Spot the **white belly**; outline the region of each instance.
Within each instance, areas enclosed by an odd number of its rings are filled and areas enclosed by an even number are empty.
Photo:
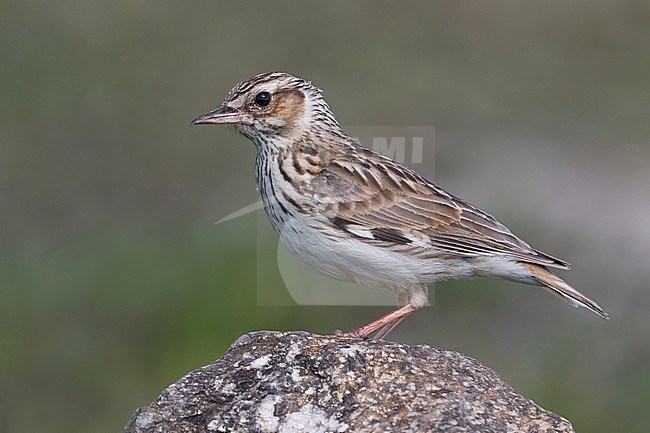
[[[293,218],[285,223],[280,233],[280,237],[289,250],[309,266],[328,276],[340,280],[357,283],[368,286],[388,288],[400,292],[419,286],[425,286],[435,281],[451,278],[468,277],[472,275],[472,266],[464,260],[439,260],[419,257],[372,245],[343,233],[338,237],[329,237],[305,224],[303,218]]]

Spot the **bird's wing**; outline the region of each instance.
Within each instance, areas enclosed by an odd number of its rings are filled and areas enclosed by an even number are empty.
[[[341,158],[329,163],[312,181],[312,191],[320,209],[334,226],[372,244],[403,251],[406,247],[419,255],[436,254],[446,254],[452,257],[477,257],[489,255],[503,255],[525,262],[566,269],[570,267],[568,263],[535,250],[487,213],[445,192],[408,167],[400,165],[388,159],[367,151],[366,158]]]

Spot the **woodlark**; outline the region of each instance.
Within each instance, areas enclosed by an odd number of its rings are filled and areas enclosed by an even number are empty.
[[[552,273],[548,268],[569,269],[568,263],[532,248],[489,214],[443,190],[410,168],[361,146],[343,131],[318,88],[309,82],[285,73],[273,72],[258,75],[234,86],[219,108],[193,119],[192,124],[228,124],[253,141],[257,149],[256,168],[257,185],[267,216],[287,248],[309,266],[335,279],[391,289],[396,296],[400,308],[361,328],[341,335],[352,337],[366,337],[379,330],[374,338],[383,338],[404,318],[427,302],[429,284],[446,279],[477,277],[498,278],[540,286],[576,307],[585,307],[604,318],[609,318],[601,307]]]

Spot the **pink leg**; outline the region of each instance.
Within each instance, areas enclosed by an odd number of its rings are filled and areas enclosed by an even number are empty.
[[[382,337],[392,330],[402,319],[417,309],[417,308],[409,304],[408,304],[383,316],[367,325],[352,331],[344,333],[338,332],[336,336],[354,338],[366,338],[376,330],[382,327],[391,326],[385,331],[382,329],[383,334]]]
[[[394,320],[394,321],[383,326],[373,338],[373,339],[378,340],[384,339],[393,329],[407,317],[410,313],[408,313],[398,319]]]

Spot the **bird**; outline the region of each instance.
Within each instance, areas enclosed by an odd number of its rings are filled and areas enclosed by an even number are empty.
[[[257,187],[268,219],[286,247],[308,266],[332,278],[367,286],[391,289],[399,308],[366,325],[348,332],[336,331],[342,337],[384,339],[405,317],[427,304],[429,285],[438,281],[478,277],[503,279],[541,287],[575,307],[585,307],[606,320],[609,316],[597,303],[575,289],[549,269],[569,270],[570,264],[533,248],[489,214],[444,190],[409,167],[364,147],[344,132],[318,87],[308,81],[283,72],[267,72],[238,83],[227,95],[219,107],[195,118],[190,125],[228,125],[253,142],[256,148],[255,170]]]

